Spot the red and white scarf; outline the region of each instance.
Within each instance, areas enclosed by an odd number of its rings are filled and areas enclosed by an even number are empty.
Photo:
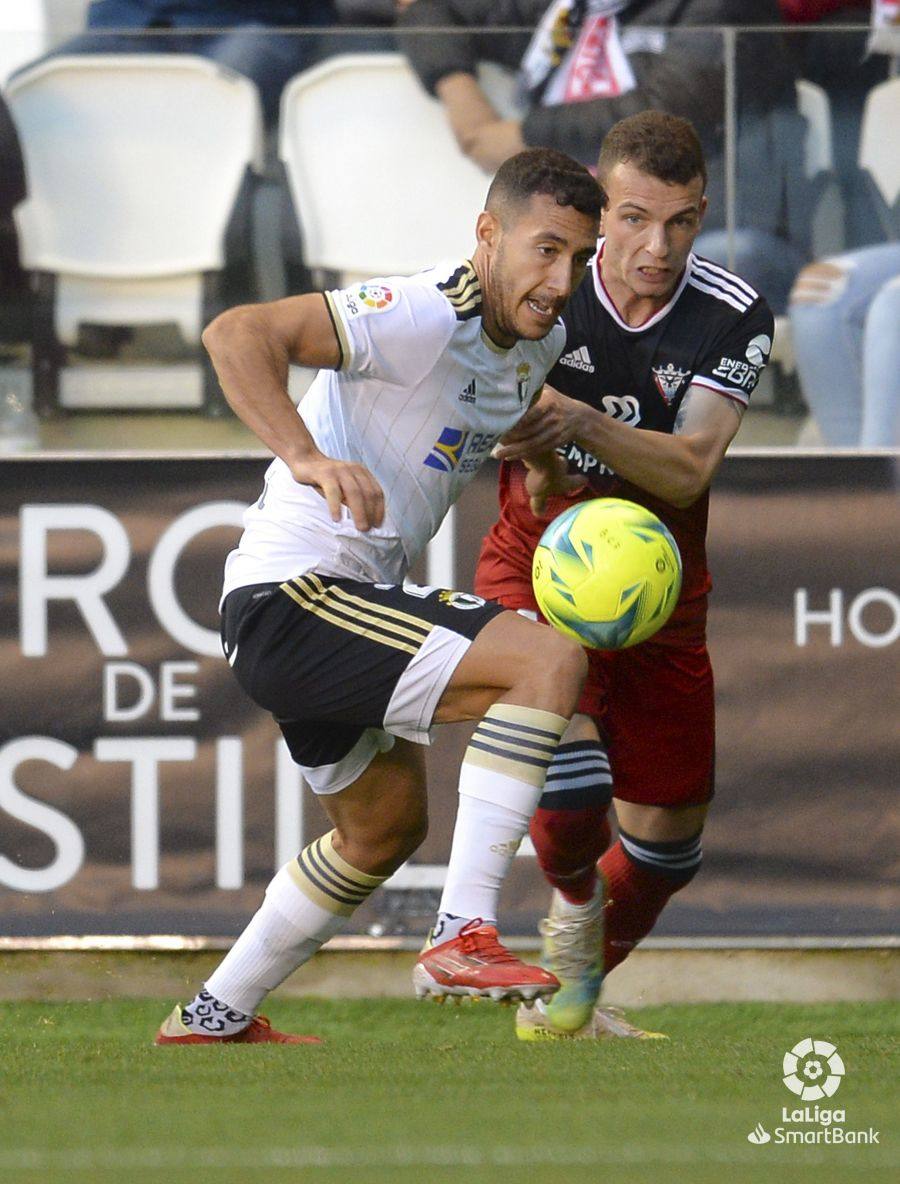
[[[634,88],[636,81],[622,45],[617,15],[631,0],[554,0],[545,13],[522,60],[520,72],[524,91],[543,105],[552,105],[619,96]]]

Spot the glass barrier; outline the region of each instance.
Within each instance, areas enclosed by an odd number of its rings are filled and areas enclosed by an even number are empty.
[[[0,448],[232,447],[253,441],[226,409],[198,340],[202,326],[221,308],[378,275],[410,273],[438,259],[471,252],[475,218],[496,165],[523,144],[560,147],[594,167],[604,131],[619,117],[650,105],[692,118],[707,156],[709,205],[695,250],[765,295],[776,317],[775,347],[734,446],[866,448],[898,445],[896,380],[899,255],[896,201],[897,105],[889,52],[870,52],[867,28],[657,29],[605,25],[567,51],[578,59],[566,75],[530,29],[341,28],[325,30],[179,31],[0,31],[0,177]],[[301,371],[291,379],[298,398],[310,377]],[[440,103],[427,98],[419,78],[438,88]],[[479,90],[464,81],[477,66]]]

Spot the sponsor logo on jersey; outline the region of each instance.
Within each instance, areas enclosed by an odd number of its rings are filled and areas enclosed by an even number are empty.
[[[480,467],[499,439],[499,435],[482,432],[474,432],[445,426],[423,463],[427,466],[442,472],[449,473],[458,469],[463,473],[472,473]]]
[[[476,402],[476,381],[474,377],[458,395],[458,402],[473,404]]]
[[[755,389],[763,365],[723,356],[716,367],[712,372],[713,377],[721,379],[734,387],[742,389],[749,393]]]
[[[690,372],[676,367],[673,363],[669,362],[664,366],[660,365],[652,369],[656,386],[667,405],[671,405],[685,379],[689,376]]]
[[[390,288],[370,283],[365,283],[353,288],[334,293],[333,295],[340,298],[348,315],[354,317],[380,312],[390,308],[396,301],[395,295]]]
[[[595,373],[595,367],[591,359],[587,346],[581,346],[578,349],[571,351],[560,358],[560,364],[587,373]]]
[[[528,386],[531,375],[531,366],[527,363],[520,363],[516,369],[516,373],[517,391],[520,403],[524,403],[528,395]]]
[[[760,367],[766,364],[772,347],[772,341],[767,335],[761,334],[751,340],[748,344],[745,354],[747,361],[754,366]]]
[[[445,472],[450,472],[458,467],[469,435],[468,431],[449,427],[445,427],[440,436],[423,462],[427,466]]]
[[[394,297],[392,290],[385,286],[370,284],[361,284],[358,289],[357,295],[362,304],[368,308],[379,312],[393,303]]]

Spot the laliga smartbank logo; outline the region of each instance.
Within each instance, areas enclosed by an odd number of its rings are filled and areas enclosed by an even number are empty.
[[[803,1100],[817,1100],[835,1095],[845,1072],[845,1066],[834,1045],[826,1041],[806,1039],[800,1042],[783,1057],[784,1085]]]
[[[880,1144],[880,1132],[870,1127],[863,1129],[847,1129],[846,1109],[805,1105],[793,1108],[782,1106],[779,1124],[770,1131],[760,1121],[747,1136],[749,1142],[757,1146],[769,1144],[833,1145]],[[833,1043],[805,1037],[783,1056],[782,1077],[784,1086],[806,1104],[834,1096],[840,1087],[846,1071],[844,1062]]]

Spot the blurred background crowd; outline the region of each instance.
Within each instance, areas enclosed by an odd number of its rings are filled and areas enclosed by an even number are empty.
[[[131,436],[163,447],[236,440],[210,374],[199,349],[199,329],[220,307],[375,275],[401,274],[470,250],[472,229],[490,174],[523,146],[557,146],[592,166],[608,127],[624,116],[651,106],[692,119],[708,155],[710,207],[696,251],[733,268],[766,295],[778,318],[773,367],[739,442],[871,449],[900,446],[900,0],[538,0],[15,0],[0,13],[0,451],[50,445],[104,448]],[[136,431],[142,421],[154,424],[152,437]]]

